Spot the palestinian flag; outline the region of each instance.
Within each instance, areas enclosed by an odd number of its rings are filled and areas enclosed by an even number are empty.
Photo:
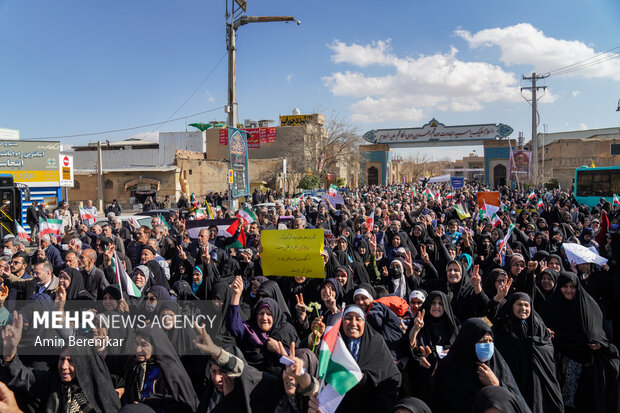
[[[230,236],[234,236],[237,230],[240,229],[240,233],[237,239],[237,241],[227,246],[227,248],[245,248],[246,244],[246,240],[244,231],[242,226],[240,225],[241,221],[240,219],[236,219],[226,230],[226,231]]]
[[[488,216],[493,222],[493,216],[497,214],[498,211],[499,213],[500,208],[491,204],[485,204],[487,203],[483,201],[484,205],[484,209],[486,213],[487,218]]]
[[[338,187],[332,184],[331,184],[329,189],[328,190],[328,194],[331,196],[336,196]]]
[[[80,207],[79,206],[79,211],[80,219],[84,222],[87,220],[94,220],[95,218],[92,214],[88,213],[84,208]]]
[[[358,384],[361,380],[363,376],[361,371],[355,360],[342,339],[339,332],[342,321],[342,316],[338,315],[333,315],[329,320],[320,347],[318,375],[324,385],[320,391],[318,397],[320,408],[323,413],[330,413],[335,412],[346,393]]]
[[[620,198],[617,196],[619,195],[613,194],[613,205],[620,205]]]
[[[39,223],[39,235],[42,236],[47,234],[52,235],[59,235],[62,231],[62,227],[63,221],[59,219],[49,219],[45,220],[41,220]]]
[[[433,198],[433,196],[432,192],[429,187],[426,187],[423,193],[423,195],[427,197],[429,200]]]
[[[211,226],[216,226],[218,229],[218,236],[228,237],[232,236],[226,230],[237,220],[233,218],[228,219],[216,219],[212,220],[206,219],[186,220],[186,228],[188,232],[191,239],[197,239],[199,234],[200,230],[207,229]]]
[[[413,186],[411,194],[412,198],[415,198],[417,195],[417,191],[415,186]]]
[[[463,209],[461,203],[457,203],[454,207],[458,215],[460,220],[471,217],[471,215]]]
[[[125,270],[115,250],[114,255],[112,262],[112,268],[115,274],[116,282],[121,292],[121,298],[123,298],[123,292],[129,296],[138,298],[141,297],[141,293],[137,286],[134,283]]]
[[[31,241],[31,239],[27,232],[25,230],[17,221],[16,223],[18,235],[19,238],[24,239],[28,241]]]
[[[368,232],[372,232],[374,225],[374,210],[367,219],[366,217],[365,224],[368,231]]]
[[[257,220],[256,216],[252,210],[246,207],[245,207],[241,209],[237,215],[237,217],[243,220],[244,221],[244,225],[248,225]]]

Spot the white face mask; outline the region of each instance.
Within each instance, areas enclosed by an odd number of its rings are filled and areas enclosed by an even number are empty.
[[[11,257],[13,254],[13,250],[10,248],[4,248],[3,251],[3,255],[6,256]]]

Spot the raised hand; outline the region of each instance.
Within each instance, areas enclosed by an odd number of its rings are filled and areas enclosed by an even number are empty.
[[[324,334],[326,326],[323,322],[323,318],[324,317],[320,316],[313,320],[311,327],[311,331],[318,337],[320,338]]]
[[[57,289],[55,294],[54,305],[54,309],[57,310],[63,310],[66,303],[67,293],[66,294],[66,289],[61,285],[59,285]]]
[[[230,288],[231,288],[233,292],[233,296],[231,300],[231,304],[234,305],[239,305],[240,300],[243,292],[243,280],[241,276],[236,276],[234,281],[231,283]]]
[[[482,291],[481,284],[481,277],[479,274],[479,265],[477,264],[478,265],[474,265],[470,279],[470,281],[474,288],[476,294],[478,294]]]
[[[533,273],[538,267],[538,262],[534,260],[530,260],[532,261],[528,261],[527,266],[527,272],[529,273]]]
[[[222,349],[215,344],[210,336],[206,331],[205,326],[200,326],[196,322],[194,326],[197,334],[193,341],[194,347],[203,353],[207,355],[216,357],[220,355]]]
[[[178,255],[181,260],[186,260],[187,258],[187,256],[182,246],[180,244],[178,247],[177,245]]]
[[[14,393],[8,388],[6,384],[0,382],[0,413],[24,413],[19,407],[16,401]]]
[[[540,260],[540,272],[542,273],[544,270],[548,268],[548,264],[546,260],[542,260],[541,262]]]
[[[414,323],[413,329],[417,331],[420,331],[424,326],[424,320],[425,310],[423,309],[419,311],[417,315],[415,316],[413,321]]]
[[[498,302],[498,303],[505,299],[509,292],[514,279],[510,277],[507,283],[503,284],[497,289],[497,293],[495,297],[494,296],[494,301]]]
[[[430,262],[430,258],[427,252],[427,249],[425,245],[420,245],[420,255],[421,259],[425,262]]]
[[[432,366],[431,365],[428,361],[427,358],[432,352],[432,351],[429,346],[424,347],[420,346],[419,349],[422,354],[422,357],[419,363],[421,367],[428,369]]]

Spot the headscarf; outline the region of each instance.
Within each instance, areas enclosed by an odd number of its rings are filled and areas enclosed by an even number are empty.
[[[525,293],[518,292],[511,295],[503,309],[504,316],[497,321],[494,327],[496,348],[500,350],[511,370],[524,398],[534,412],[563,412],[563,402],[560,386],[557,380],[552,337],[543,321],[534,309],[531,297]],[[530,305],[531,311],[530,315],[526,320],[522,320],[514,315],[513,306],[519,300],[527,301]]]
[[[433,411],[437,413],[460,411],[465,412],[471,410],[476,393],[483,387],[478,378],[477,370],[479,361],[476,355],[475,344],[487,333],[492,335],[491,327],[482,319],[478,318],[470,318],[462,324],[458,335],[447,356],[440,360],[436,371],[433,394],[434,406]],[[530,410],[522,397],[510,370],[499,351],[495,349],[493,356],[485,364],[491,368],[498,379],[501,386],[507,388],[517,399],[519,404],[526,411]]]
[[[160,369],[166,384],[169,394],[167,395],[186,409],[196,410],[198,405],[198,399],[190,379],[185,369],[168,338],[161,328],[153,325],[136,331],[136,335],[144,338],[150,343],[153,348],[153,354],[150,361],[157,364]],[[129,376],[127,382],[127,389],[124,397],[131,403],[137,400],[138,395],[129,392],[142,391],[131,388],[132,385],[138,383],[143,379],[138,376],[146,371],[140,367],[137,361],[129,371]]]
[[[529,409],[523,409],[514,394],[500,386],[486,386],[477,393],[474,399],[472,413],[484,413],[489,409],[494,408],[503,413],[529,413]]]
[[[80,388],[86,397],[90,406],[99,412],[108,413],[116,413],[120,408],[121,404],[111,379],[110,374],[102,358],[92,352],[92,348],[87,346],[73,346],[69,348],[72,363],[75,369],[76,379]]]
[[[435,352],[435,346],[442,346],[449,349],[455,341],[459,330],[458,324],[447,296],[442,291],[432,291],[428,296],[422,307],[425,311],[424,320],[424,325],[419,334],[420,346],[428,346]],[[444,310],[444,314],[439,318],[435,318],[430,314],[430,310],[432,303],[438,296],[441,300]]]
[[[392,409],[392,412],[396,412],[397,409],[405,409],[412,413],[432,413],[432,411],[428,405],[424,401],[414,397],[406,397],[401,399],[400,399]]]
[[[364,332],[360,338],[357,364],[364,376],[364,380],[347,392],[339,407],[340,411],[380,411],[385,410],[386,406],[391,406],[396,400],[397,395],[401,380],[401,375],[383,338],[371,327],[365,322]],[[342,324],[340,333],[347,344],[349,340],[344,333],[344,328]],[[340,317],[339,313],[330,317]],[[360,309],[356,306],[350,306],[346,308],[354,307]]]
[[[71,267],[67,267],[60,271],[66,273],[71,280],[70,284],[66,291],[66,299],[68,303],[71,300],[78,300],[80,291],[84,289],[84,284],[83,277],[80,271]]]
[[[279,286],[276,282],[271,280],[267,280],[261,284],[257,291],[258,296],[262,298],[270,298],[276,301],[279,307],[283,312],[288,321],[292,318],[285,300],[283,296]]]
[[[203,283],[205,279],[205,276],[201,267],[202,266],[195,266],[193,270],[192,275],[193,277],[193,272],[199,272],[201,276],[200,282],[197,284],[195,284],[192,279],[191,289],[192,287],[192,292],[194,295],[198,295],[200,287]]]

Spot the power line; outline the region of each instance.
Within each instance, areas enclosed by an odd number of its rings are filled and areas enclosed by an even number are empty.
[[[225,108],[225,106],[221,106],[219,107],[200,112],[180,117],[173,119],[169,119],[165,121],[148,124],[126,128],[111,130],[95,132],[79,134],[58,136],[41,137],[33,138],[27,138],[30,140],[39,140],[62,139],[87,136],[100,135],[106,134],[126,131],[144,128],[163,124],[184,119],[190,117],[192,117],[207,113],[216,111]]]
[[[618,57],[618,53],[615,53],[609,56],[609,53],[620,48],[620,46],[617,46],[606,51],[598,53],[588,58],[575,62],[571,64],[560,67],[547,72],[546,73],[551,76],[558,76],[564,72],[569,73],[573,71],[580,70],[603,62],[604,61],[612,59]]]
[[[179,110],[181,110],[194,96],[211,76],[227,54],[228,52],[226,51],[214,66],[211,70],[202,81],[195,89],[189,97],[171,114],[169,118],[171,118],[177,114]],[[152,133],[156,132],[159,128],[159,125],[156,129],[151,132]]]
[[[566,69],[562,71],[559,71],[550,75],[556,77],[564,75],[591,67],[607,61],[615,59],[620,57],[620,54],[612,54],[614,55],[607,56],[603,58],[599,58],[598,60],[592,61],[582,65],[571,68]]]

